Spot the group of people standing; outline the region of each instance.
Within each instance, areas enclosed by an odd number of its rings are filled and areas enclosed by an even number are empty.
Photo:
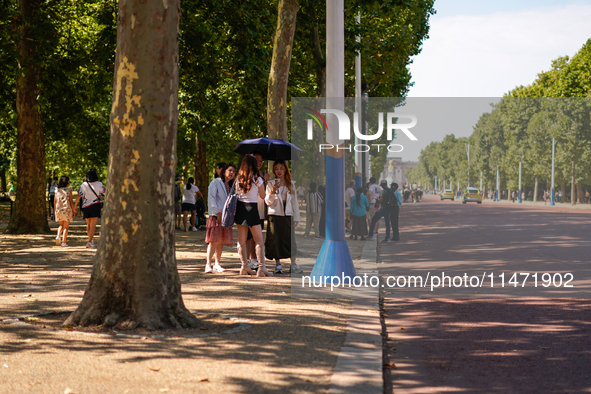
[[[270,276],[283,273],[282,259],[291,259],[290,272],[301,273],[301,269],[296,262],[297,248],[294,229],[300,221],[300,214],[296,189],[286,162],[282,160],[274,161],[272,169],[273,179],[262,171],[263,161],[262,155],[244,155],[237,173],[234,164],[225,164],[216,178],[210,183],[208,195],[209,217],[206,226],[206,242],[208,246],[205,272],[223,272],[220,262],[223,246],[232,246],[232,227],[223,227],[221,222],[224,205],[230,193],[235,193],[238,197],[234,220],[238,234],[237,251],[241,262],[240,275]],[[276,265],[273,273],[266,268],[265,259],[275,260]],[[262,239],[265,219],[268,223],[266,239]]]
[[[379,186],[376,183],[376,179],[371,176],[368,188],[360,187],[354,190],[355,182],[351,181],[345,193],[345,205],[348,210],[348,222],[351,226],[351,232],[350,239],[354,240],[370,238],[377,234],[377,226],[380,219],[384,218],[386,229],[386,234],[382,242],[399,241],[399,228],[398,224],[399,212],[399,208],[402,204],[402,198],[398,189],[398,183],[392,182],[389,188],[386,180],[382,180]]]

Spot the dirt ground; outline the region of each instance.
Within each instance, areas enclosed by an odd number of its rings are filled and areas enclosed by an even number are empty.
[[[225,247],[222,264],[228,270],[221,274],[204,274],[205,254],[204,232],[183,232],[176,230],[176,252],[184,302],[190,311],[216,317],[216,324],[226,326],[219,329],[202,330],[204,336],[188,338],[178,334],[152,337],[142,334],[135,337],[39,329],[25,321],[18,325],[0,322],[0,391],[8,393],[102,393],[109,392],[132,393],[188,392],[219,393],[245,393],[290,392],[327,393],[333,368],[344,338],[350,302],[345,300],[307,299],[292,299],[289,274],[267,278],[238,276],[239,263],[235,247]],[[74,310],[80,301],[89,278],[95,250],[85,248],[85,223],[77,218],[72,224],[67,249],[54,245],[55,232],[47,235],[0,236],[0,320],[45,312],[65,312]],[[298,243],[311,257],[320,249],[321,240],[303,240],[301,224],[298,229]],[[0,232],[7,224],[1,223]]]

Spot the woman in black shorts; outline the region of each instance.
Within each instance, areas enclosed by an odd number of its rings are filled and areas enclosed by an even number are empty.
[[[265,198],[265,191],[263,179],[258,174],[257,163],[256,158],[252,155],[246,155],[242,160],[238,174],[236,189],[238,196],[235,218],[238,232],[238,244],[237,248],[241,263],[240,275],[254,274],[254,272],[248,265],[248,256],[246,246],[249,228],[255,243],[255,249],[258,260],[258,267],[257,276],[273,276],[265,267],[265,261],[264,244],[262,232],[261,221],[258,210],[257,201],[257,197]]]

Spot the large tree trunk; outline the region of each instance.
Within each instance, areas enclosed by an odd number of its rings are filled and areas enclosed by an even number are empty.
[[[535,175],[534,190],[534,192],[533,201],[536,202],[538,201],[538,175]]]
[[[128,0],[119,2],[117,47],[113,101],[111,116],[111,133],[108,176],[108,190],[98,252],[95,258],[91,277],[82,301],[75,312],[66,320],[65,325],[85,325],[100,324],[125,328],[141,327],[149,329],[172,327],[195,327],[198,320],[184,307],[175,258],[174,237],[174,186],[178,108],[178,68],[179,0]]]
[[[286,109],[288,79],[290,66],[294,33],[295,33],[296,19],[298,8],[298,0],[279,0],[278,9],[278,22],[274,40],[272,62],[269,77],[267,103],[267,115],[268,137],[275,138],[288,140]]]
[[[196,143],[195,166],[194,176],[195,178],[195,184],[197,185],[204,197],[204,203],[207,208],[207,201],[209,180],[208,173],[206,154],[207,147],[205,141],[199,139],[199,131],[196,134]]]
[[[17,173],[16,200],[13,213],[5,233],[18,234],[46,233],[50,231],[47,219],[47,210],[45,174],[45,156],[44,135],[37,97],[40,91],[38,84],[40,69],[37,57],[38,49],[38,41],[32,32],[35,25],[36,13],[41,7],[41,0],[18,0],[18,8],[22,19],[19,30],[20,39],[18,47],[19,57],[19,68],[17,76]]]

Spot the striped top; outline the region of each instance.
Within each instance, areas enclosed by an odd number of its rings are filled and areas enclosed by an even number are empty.
[[[306,212],[311,213],[316,213],[321,212],[321,209],[323,201],[322,195],[318,192],[310,192],[307,196],[307,203]]]

